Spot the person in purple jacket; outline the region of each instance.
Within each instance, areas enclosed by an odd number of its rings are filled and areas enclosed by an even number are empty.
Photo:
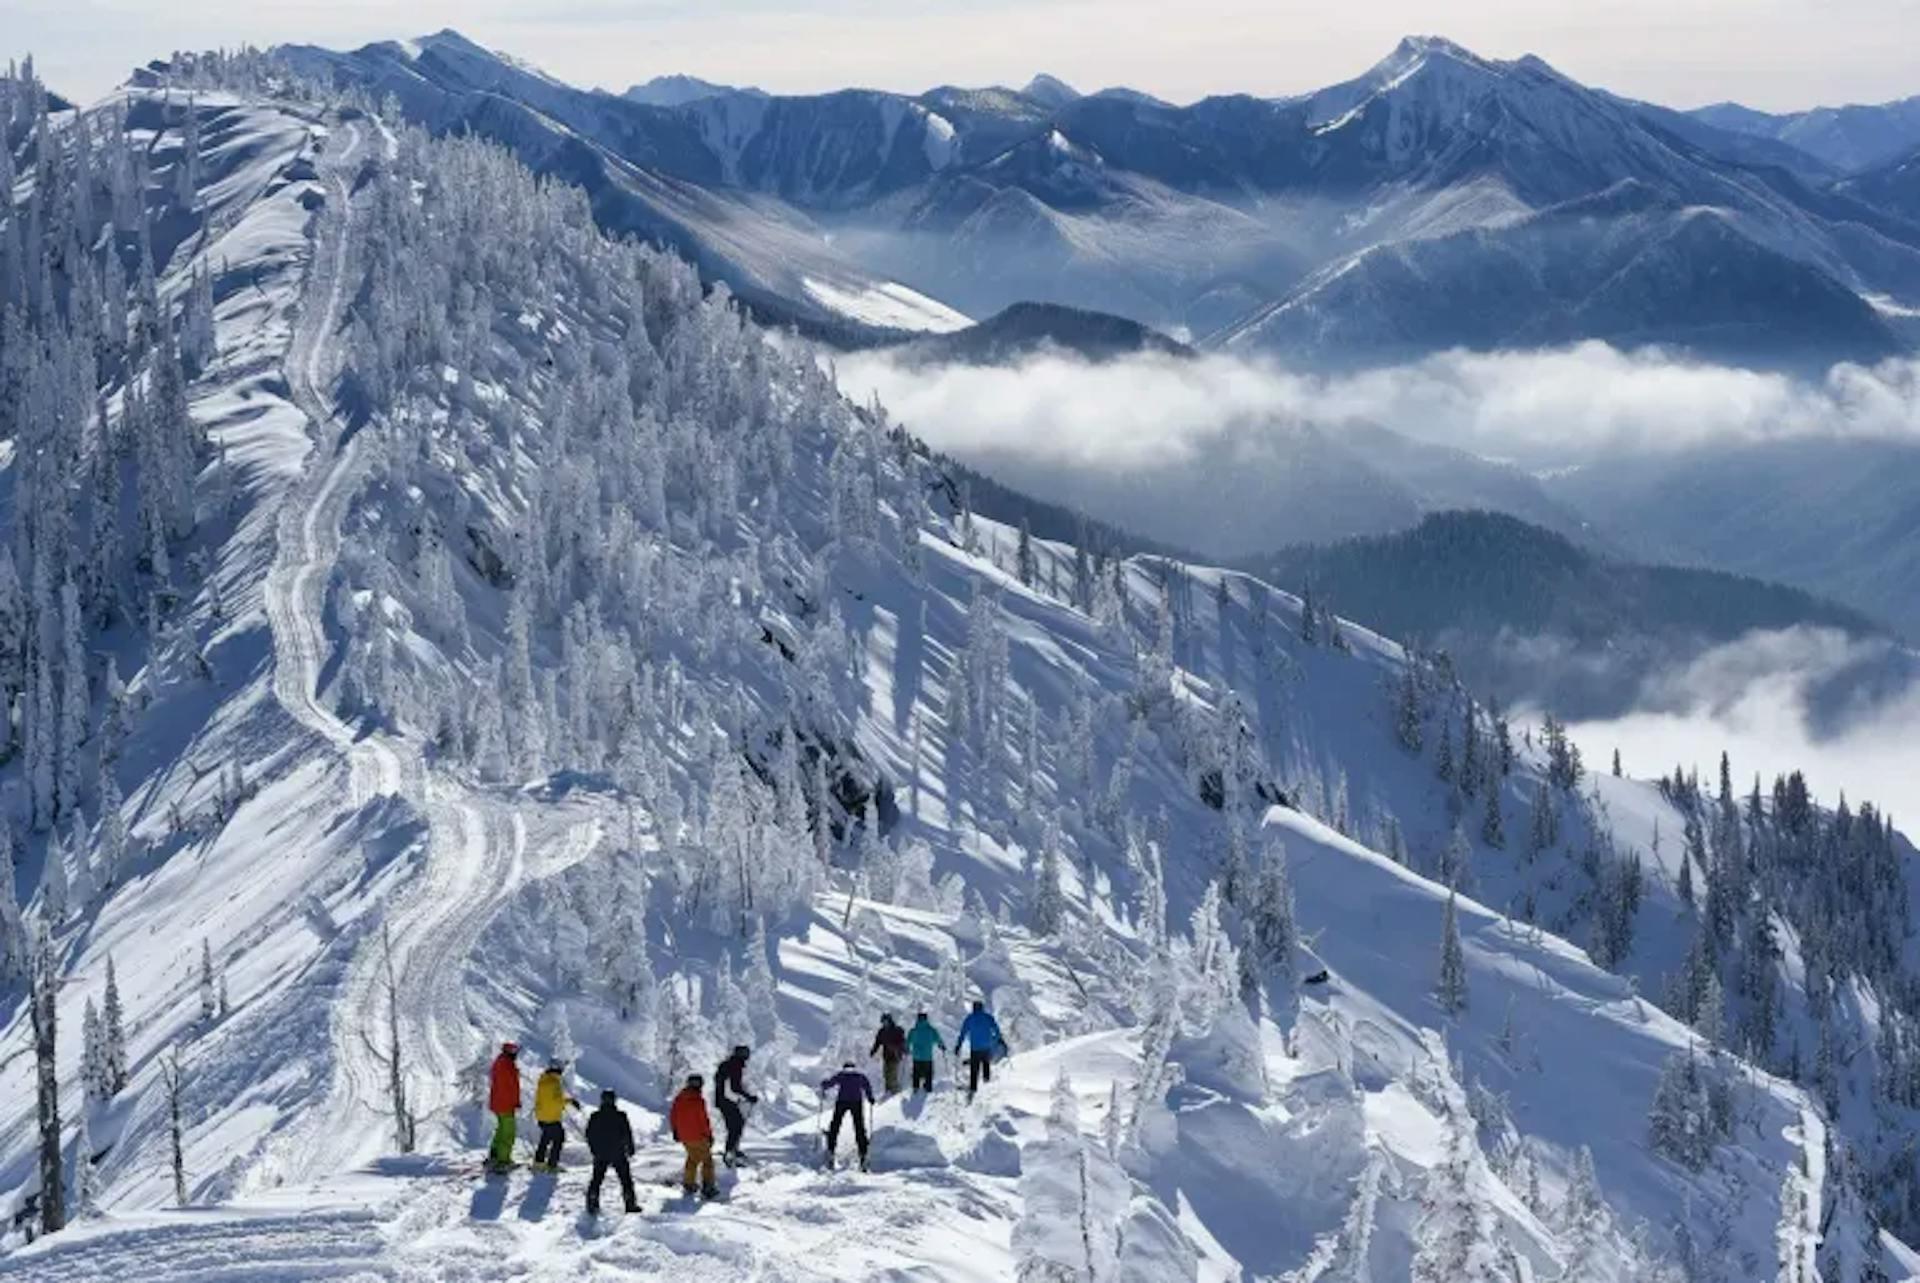
[[[821,1082],[822,1091],[834,1089],[835,1103],[827,1135],[827,1168],[831,1171],[843,1119],[850,1115],[862,1172],[868,1170],[869,1138],[865,1115],[866,1106],[874,1101],[874,1093],[869,1078],[848,1060],[839,1073]]]

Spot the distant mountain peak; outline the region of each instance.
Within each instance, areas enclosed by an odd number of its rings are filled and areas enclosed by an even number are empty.
[[[740,87],[707,81],[698,77],[681,74],[665,74],[628,88],[622,96],[628,100],[654,106],[675,107],[722,96],[740,94],[756,97],[766,97],[765,91],[752,87]]]
[[[1021,90],[1022,95],[1049,108],[1061,107],[1079,99],[1082,95],[1065,81],[1046,73],[1041,73],[1034,76]]]

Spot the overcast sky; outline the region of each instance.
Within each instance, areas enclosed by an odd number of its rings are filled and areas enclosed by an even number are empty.
[[[1348,5],[1290,0],[507,0],[394,4],[387,0],[0,0],[0,58],[33,52],[54,89],[91,100],[121,80],[129,66],[176,48],[297,41],[343,46],[453,26],[481,43],[520,55],[568,81],[617,89],[668,71],[796,93],[855,85],[917,91],[941,83],[1018,83],[1044,69],[1088,90],[1121,82],[1181,102],[1216,92],[1291,93],[1356,75],[1408,33],[1441,33],[1492,57],[1537,53],[1583,81],[1684,107],[1729,98],[1772,110],[1920,94],[1919,0],[1458,0],[1446,6],[1397,0]]]

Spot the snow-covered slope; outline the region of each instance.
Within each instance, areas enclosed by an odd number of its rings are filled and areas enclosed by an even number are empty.
[[[1037,541],[975,516],[910,438],[841,399],[813,353],[771,342],[687,264],[601,234],[586,193],[536,180],[500,149],[305,100],[271,62],[244,55],[176,67],[200,92],[131,91],[154,156],[186,155],[186,111],[222,121],[252,180],[211,141],[202,181],[152,187],[153,222],[203,209],[207,228],[156,263],[168,302],[217,265],[214,359],[191,384],[191,409],[212,440],[199,473],[175,600],[154,603],[150,647],[116,634],[132,695],[75,712],[65,743],[91,769],[106,738],[121,746],[58,839],[34,831],[20,853],[28,917],[52,931],[39,971],[62,1022],[57,1070],[79,1224],[0,1258],[0,1275],[26,1278],[656,1273],[709,1277],[1182,1278],[1756,1277],[1821,1250],[1899,1262],[1829,1158],[1854,1152],[1804,1091],[1720,1052],[1637,994],[1679,965],[1700,915],[1670,884],[1683,816],[1651,785],[1580,775],[1553,729],[1541,747],[1467,696],[1446,668],[1249,577]],[[726,1203],[583,1220],[577,1143],[560,1177],[479,1180],[476,1067],[503,1036],[566,1060],[578,1095],[613,1086],[631,1103],[649,1179],[671,1164],[656,1123],[672,1085],[749,1040],[762,1104]],[[974,994],[991,999],[1015,1053],[971,1107],[950,1089],[879,1107],[872,1175],[814,1169],[819,1076],[866,1053],[877,1011],[931,1010],[947,1036]],[[1835,832],[1836,868],[1877,859],[1856,900],[1835,900],[1875,947],[1820,956],[1860,971],[1846,1004],[1885,978],[1886,846],[1877,822]],[[34,1183],[32,1055],[0,1062],[0,1180],[21,1198]],[[128,1082],[83,1071],[76,1007],[103,995],[113,964]],[[133,854],[95,877],[113,789]],[[1736,922],[1772,921],[1773,903],[1748,884],[1716,901]],[[1827,821],[1787,808],[1753,818],[1755,837]],[[1801,980],[1791,951],[1776,992],[1798,1036]],[[177,1103],[186,1211],[175,1211],[169,1123]],[[35,783],[7,764],[7,805]]]

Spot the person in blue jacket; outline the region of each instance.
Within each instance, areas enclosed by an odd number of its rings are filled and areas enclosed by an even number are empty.
[[[955,1054],[959,1054],[963,1045],[967,1048],[969,1059],[969,1077],[968,1100],[973,1100],[981,1081],[991,1081],[992,1063],[995,1055],[1005,1050],[1005,1043],[996,1019],[986,1010],[983,1002],[976,1000],[961,1026],[955,1041]]]

